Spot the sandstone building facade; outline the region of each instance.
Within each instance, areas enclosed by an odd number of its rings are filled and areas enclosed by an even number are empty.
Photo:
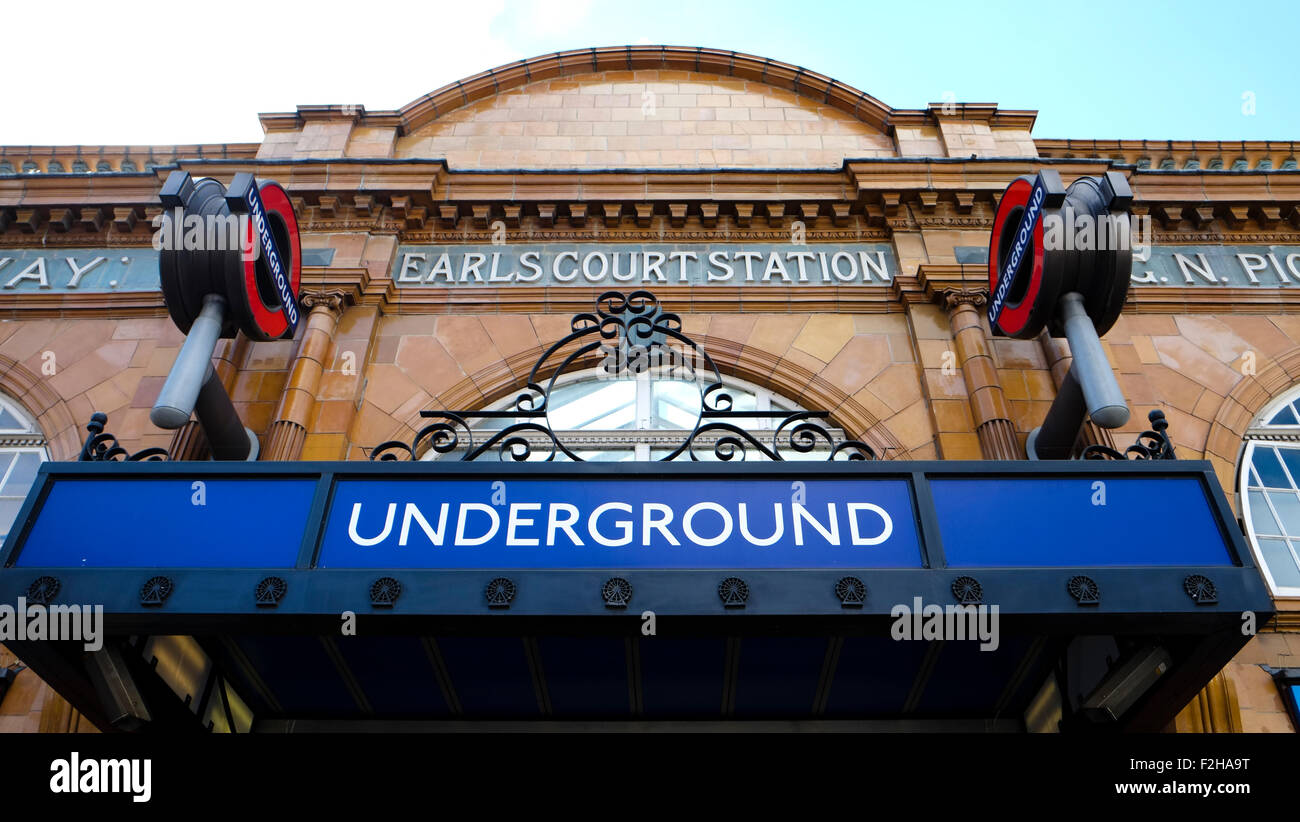
[[[194,424],[174,434],[153,427],[148,415],[182,341],[158,294],[153,228],[161,182],[173,168],[225,181],[241,170],[279,181],[294,199],[302,234],[304,323],[292,341],[222,341],[217,365],[245,424],[259,436],[262,460],[364,460],[379,442],[413,437],[427,408],[486,408],[510,399],[540,356],[608,289],[648,288],[756,406],[828,410],[835,429],[891,460],[1025,459],[1025,437],[1041,423],[1071,359],[1064,341],[996,339],[985,321],[988,235],[996,199],[1012,178],[1050,166],[1066,181],[1118,169],[1135,193],[1134,214],[1151,226],[1151,251],[1136,263],[1125,313],[1103,341],[1133,413],[1126,429],[1082,431],[1081,440],[1125,447],[1144,429],[1149,410],[1164,411],[1180,458],[1209,460],[1233,502],[1280,612],[1177,719],[1177,731],[1295,731],[1270,671],[1297,666],[1300,644],[1300,475],[1290,471],[1300,416],[1300,174],[1294,141],[1044,139],[1033,135],[1035,113],[970,102],[900,110],[814,71],[759,57],[705,49],[635,46],[555,53],[476,74],[391,112],[337,104],[262,115],[262,143],[176,146],[0,146],[0,459],[6,466],[0,497],[6,532],[39,461],[76,459],[92,412],[107,413],[109,429],[128,450],[162,446],[178,458],[203,458],[205,445]],[[23,673],[0,705],[0,731],[87,731],[76,711],[31,673]],[[588,446],[618,458],[643,458],[631,426],[617,423],[623,438],[593,435]]]

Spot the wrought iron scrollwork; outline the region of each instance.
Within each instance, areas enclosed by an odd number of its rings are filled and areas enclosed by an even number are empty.
[[[1162,410],[1156,409],[1147,414],[1152,429],[1141,433],[1134,444],[1125,449],[1123,453],[1103,445],[1089,445],[1082,453],[1082,459],[1099,459],[1122,460],[1132,459],[1145,460],[1170,460],[1177,459],[1172,441],[1167,432],[1169,424]]]
[[[585,461],[549,423],[550,402],[557,383],[576,366],[598,359],[598,368],[610,378],[625,378],[653,371],[660,378],[688,381],[700,388],[701,409],[693,427],[677,445],[668,447],[660,462],[682,458],[699,462],[710,449],[715,460],[743,461],[751,457],[775,461],[828,449],[828,459],[867,460],[878,458],[871,446],[855,440],[837,441],[825,424],[830,414],[825,411],[737,411],[734,399],[726,390],[720,372],[709,353],[683,332],[680,316],[663,310],[657,298],[649,291],[620,292],[608,290],[597,299],[595,311],[576,314],[571,320],[569,334],[546,350],[532,368],[524,386],[508,411],[424,410],[420,416],[433,421],[421,428],[410,442],[390,439],[370,451],[370,460],[417,460],[430,453],[442,455],[458,452],[462,461],[471,461],[492,452],[502,461],[557,460]],[[502,429],[475,430],[472,423],[493,418],[511,422]],[[746,427],[745,421],[771,420],[774,428],[758,431]]]
[[[108,416],[101,412],[94,412],[86,427],[89,432],[79,456],[79,461],[166,461],[168,454],[166,449],[157,447],[147,448],[132,454],[120,445],[115,436],[104,431]]]

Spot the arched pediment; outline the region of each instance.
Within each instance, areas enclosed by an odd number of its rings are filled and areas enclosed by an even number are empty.
[[[924,112],[898,112],[860,90],[804,68],[753,55],[699,48],[656,46],[629,46],[560,52],[511,63],[449,84],[394,111],[367,111],[359,106],[300,107],[296,113],[262,115],[268,135],[259,157],[374,157],[445,160],[451,169],[800,168],[840,168],[846,158],[898,157],[892,121],[900,115],[924,116]]]
[[[676,167],[839,168],[846,157],[895,157],[893,140],[879,128],[847,112],[783,88],[741,77],[675,69],[619,69],[536,80],[447,111],[396,140],[394,157],[444,157],[452,168],[672,168]]]
[[[667,46],[625,46],[564,51],[518,61],[456,81],[392,111],[368,111],[358,105],[304,106],[291,113],[265,114],[260,118],[267,133],[258,158],[442,160],[453,170],[787,169],[842,169],[845,160],[921,156],[1036,156],[1030,132],[1035,112],[1001,110],[989,103],[944,103],[917,110],[893,109],[865,92],[808,69],[763,57],[715,49]]]

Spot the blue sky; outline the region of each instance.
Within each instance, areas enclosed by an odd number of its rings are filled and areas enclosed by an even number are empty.
[[[502,63],[558,50],[599,45],[648,44],[697,45],[747,52],[798,64],[854,86],[897,108],[918,108],[952,95],[956,100],[1038,110],[1037,137],[1185,139],[1300,139],[1300,93],[1296,89],[1296,8],[1283,2],[1022,3],[790,2],[714,0],[598,3],[591,0],[475,0],[474,4],[396,0],[325,0],[315,3],[234,0],[190,6],[147,0],[130,4],[130,13],[96,0],[64,0],[57,21],[30,2],[14,13],[34,18],[13,28],[0,52],[11,77],[0,119],[0,145],[259,141],[258,112],[289,111],[299,104],[360,103],[372,110],[397,107],[437,87]],[[194,41],[177,49],[183,54],[212,50],[208,65],[223,65],[217,52],[242,53],[246,65],[213,72],[189,72],[167,58],[166,41],[178,32]],[[38,38],[13,36],[18,31],[39,32]],[[259,35],[273,46],[251,46]],[[269,36],[250,30],[255,20]]]

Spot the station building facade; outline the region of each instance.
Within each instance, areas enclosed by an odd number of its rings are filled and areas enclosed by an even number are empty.
[[[182,341],[159,294],[154,236],[161,183],[175,168],[225,181],[241,170],[280,182],[292,196],[302,232],[302,323],[291,341],[222,340],[214,360],[244,422],[259,438],[261,460],[366,460],[383,441],[412,439],[426,409],[496,409],[514,398],[533,365],[605,291],[648,289],[716,363],[746,409],[825,409],[836,437],[861,441],[886,460],[1024,460],[1026,438],[1041,422],[1071,361],[1064,340],[995,338],[986,321],[988,240],[996,199],[1013,178],[1051,167],[1065,180],[1119,170],[1134,190],[1133,214],[1150,244],[1138,252],[1124,315],[1102,340],[1133,414],[1127,426],[1111,432],[1085,425],[1078,443],[1125,448],[1146,428],[1149,411],[1163,411],[1179,458],[1210,461],[1270,588],[1278,613],[1168,726],[1177,731],[1294,732],[1276,671],[1300,666],[1300,181],[1294,141],[1045,139],[1034,135],[1035,113],[973,102],[899,110],[825,75],[765,58],[709,49],[633,46],[571,51],[525,60],[468,77],[390,112],[333,104],[262,116],[261,143],[175,146],[0,146],[0,530],[7,532],[42,460],[76,460],[95,411],[126,450],[161,447],[174,459],[204,459],[206,444],[195,422],[173,433],[153,427],[148,416]],[[590,460],[656,459],[690,414],[668,388],[617,391],[580,372],[565,388],[564,418]],[[37,675],[25,670],[0,702],[0,731],[85,731],[94,727]],[[1152,498],[1149,540],[1160,540],[1162,520],[1180,515]],[[89,522],[111,520],[112,500],[85,500]],[[22,663],[0,650],[0,664]]]

